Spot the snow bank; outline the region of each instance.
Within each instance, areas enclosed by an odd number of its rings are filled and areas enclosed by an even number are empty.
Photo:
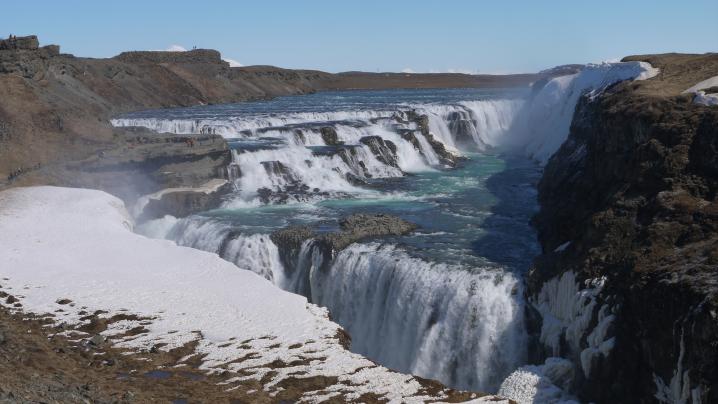
[[[707,89],[713,87],[718,87],[718,76],[715,76],[708,79],[704,80],[685,90],[683,93],[694,93],[695,95],[693,101],[694,103],[709,106],[714,106],[718,105],[718,94],[706,94],[706,92],[700,90]]]
[[[718,94],[707,94],[703,91],[698,91],[695,96],[693,100],[694,103],[709,106],[718,106]]]
[[[506,378],[502,384],[498,394],[513,400],[520,404],[531,404],[535,403],[550,404],[579,404],[574,398],[566,393],[563,389],[568,387],[573,377],[573,365],[566,359],[552,357],[547,359],[543,365],[530,365],[519,368]]]
[[[696,93],[700,90],[708,89],[709,88],[718,86],[718,76],[715,76],[708,79],[704,80],[685,90],[683,93]]]
[[[121,200],[101,191],[50,187],[8,189],[0,194],[0,274],[3,290],[19,298],[24,310],[35,313],[54,313],[57,322],[81,323],[79,311],[108,310],[103,316],[110,317],[121,311],[152,318],[151,323],[142,322],[148,333],[130,337],[119,337],[123,332],[139,324],[132,321],[113,322],[104,334],[120,347],[147,349],[159,343],[169,344],[160,349],[168,350],[198,339],[197,353],[206,354],[202,368],[211,371],[225,366],[231,371],[245,370],[246,378],[258,379],[272,370],[277,372],[265,386],[267,391],[275,391],[277,382],[289,377],[338,376],[338,384],[304,396],[310,401],[340,393],[348,400],[355,399],[365,392],[372,392],[396,401],[422,401],[420,383],[411,376],[395,373],[343,348],[336,337],[339,327],[328,319],[326,310],[310,304],[303,297],[282,291],[251,271],[244,271],[213,254],[178,246],[169,241],[150,239],[132,232],[133,223]],[[270,363],[276,360],[312,364],[270,369]],[[63,305],[64,312],[57,312],[59,299],[70,299],[75,305]],[[241,356],[252,359],[230,363]]]
[[[658,70],[645,62],[619,62],[618,63],[587,64],[579,73],[553,78],[528,102],[519,114],[516,124],[503,144],[504,147],[522,148],[526,154],[544,164],[568,137],[570,126],[577,103],[583,94],[595,96],[599,94],[612,84],[626,80],[644,80],[657,76]]]

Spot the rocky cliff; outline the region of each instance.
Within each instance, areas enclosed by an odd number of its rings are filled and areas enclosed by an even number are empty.
[[[718,180],[718,108],[694,104],[692,95],[681,92],[706,78],[718,75],[718,55],[666,55],[627,57],[648,62],[662,70],[656,78],[641,82],[623,82],[598,97],[584,97],[576,108],[569,138],[549,161],[538,189],[541,209],[535,220],[543,250],[528,278],[529,295],[534,307],[528,313],[535,337],[534,360],[539,362],[549,356],[564,356],[577,364],[572,388],[583,401],[643,403],[654,402],[701,403],[718,402]]]
[[[311,83],[326,74],[321,72],[293,71],[275,68],[230,68],[214,50],[196,50],[185,52],[127,52],[110,59],[80,58],[60,53],[57,46],[40,47],[36,36],[5,40],[0,47],[0,187],[10,185],[49,184],[83,186],[105,189],[126,199],[146,192],[177,185],[194,185],[198,180],[222,177],[230,155],[222,139],[203,147],[171,148],[149,142],[145,134],[111,127],[109,120],[112,116],[128,111],[141,109],[232,102],[314,91]],[[197,175],[196,170],[185,179],[178,164],[207,159],[211,160],[205,174]],[[184,146],[183,139],[173,139],[166,143]],[[95,161],[107,155],[116,156],[112,161]],[[169,172],[173,174],[162,178],[152,173]],[[106,181],[109,176],[114,176],[118,181]],[[140,184],[134,189],[127,188],[134,183]],[[99,172],[107,174],[103,176],[91,175]]]
[[[537,78],[533,75],[487,76],[452,74],[379,74],[355,72],[344,74],[333,74],[309,70],[291,70],[268,66],[230,67],[216,50],[200,49],[181,52],[132,51],[107,59],[82,58],[60,53],[58,45],[41,46],[36,36],[0,40],[0,187],[45,184],[99,188],[117,195],[130,202],[142,195],[170,187],[199,186],[203,181],[225,178],[224,170],[230,158],[228,149],[221,139],[198,148],[164,147],[168,144],[184,146],[186,138],[160,139],[162,144],[150,140],[152,136],[134,129],[113,128],[109,121],[111,117],[134,110],[235,102],[325,90],[360,88],[495,87],[525,85]]]

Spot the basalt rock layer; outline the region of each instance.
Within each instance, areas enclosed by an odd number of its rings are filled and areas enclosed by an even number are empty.
[[[362,88],[397,88],[491,87],[526,86],[539,76],[533,74],[502,76],[447,74],[381,74],[354,72],[345,74],[334,74],[309,70],[291,70],[268,66],[230,67],[217,51],[205,49],[177,52],[132,51],[107,59],[84,58],[60,53],[57,45],[41,46],[36,36],[0,41],[0,186],[44,184],[68,185],[71,177],[64,174],[66,163],[83,161],[103,151],[124,147],[126,131],[120,128],[113,128],[109,121],[114,116],[136,110],[236,102],[326,90]],[[168,185],[159,183],[154,187],[160,189]]]
[[[585,332],[575,335],[578,346],[570,345],[570,333],[565,329],[557,347],[551,349],[540,342],[534,351],[535,361],[558,355],[572,359],[577,366],[573,389],[583,401],[645,403],[654,402],[718,402],[718,150],[718,109],[692,103],[693,95],[681,92],[698,82],[718,74],[718,55],[668,55],[631,57],[626,59],[647,61],[662,71],[656,78],[642,82],[623,82],[598,97],[584,97],[576,108],[569,138],[548,163],[538,189],[541,209],[534,220],[543,250],[528,278],[529,296],[536,302],[547,285],[572,271],[585,297],[595,293],[596,304],[588,305]],[[544,341],[554,319],[544,315],[543,324],[530,312],[536,338]],[[562,310],[556,305],[550,310],[555,314]]]

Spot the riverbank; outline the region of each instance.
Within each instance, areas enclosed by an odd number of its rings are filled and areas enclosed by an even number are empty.
[[[336,74],[307,70],[291,70],[268,66],[230,67],[217,51],[200,49],[184,52],[126,52],[109,59],[89,59],[61,53],[57,45],[40,47],[36,37],[20,38],[21,48],[0,50],[0,188],[38,184],[95,186],[92,181],[79,185],[73,172],[65,173],[65,165],[83,161],[109,149],[123,148],[128,134],[121,129],[113,128],[108,121],[113,117],[126,112],[145,109],[227,103],[271,98],[282,95],[305,94],[317,91],[352,88],[479,87],[526,86],[540,76],[534,75],[497,76],[450,74],[390,74],[358,73]]]
[[[395,400],[411,402],[493,400],[497,398],[445,389],[440,384],[389,370],[345,349],[350,340],[337,324],[330,321],[325,310],[308,303],[304,297],[282,291],[250,271],[242,271],[216,255],[133,234],[132,221],[120,200],[101,191],[51,187],[28,187],[0,192],[0,226],[3,306],[4,327],[12,327],[0,346],[24,372],[42,371],[58,360],[62,369],[72,368],[81,357],[88,360],[86,367],[97,370],[84,384],[96,382],[98,391],[83,388],[80,397],[107,394],[132,388],[147,388],[141,397],[164,397],[173,393],[178,400],[210,396],[227,400],[235,396],[253,401],[255,392],[260,401],[269,395],[271,401],[292,400],[341,402]],[[68,349],[68,359],[59,360],[57,354],[38,364],[11,348],[22,345],[15,327],[38,331],[37,320],[46,325],[41,337],[57,334],[38,349],[43,350]],[[30,395],[21,379],[3,378],[0,387],[13,394]],[[170,390],[164,382],[149,388],[146,379],[177,380],[176,390]],[[70,387],[85,371],[72,375],[71,370],[64,374]],[[39,392],[45,391],[46,374],[37,377]],[[81,225],[91,216],[91,226]],[[30,316],[19,322],[17,316]]]

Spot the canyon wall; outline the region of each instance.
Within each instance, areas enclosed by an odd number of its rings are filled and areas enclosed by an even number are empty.
[[[548,162],[539,186],[540,212],[534,220],[543,250],[527,280],[532,307],[528,315],[535,338],[533,353],[536,363],[552,355],[570,358],[576,365],[573,389],[582,400],[600,402],[633,402],[705,403],[718,401],[718,324],[716,320],[718,290],[718,109],[693,103],[694,94],[681,94],[685,89],[718,73],[718,55],[667,55],[630,57],[626,60],[645,60],[661,70],[658,76],[648,81],[619,83],[598,97],[583,96],[576,109],[568,138]]]
[[[504,76],[450,74],[384,74],[362,73],[334,74],[309,70],[292,70],[266,66],[230,67],[215,50],[198,49],[185,52],[157,52],[143,51],[125,52],[115,57],[106,59],[83,58],[61,53],[58,45],[40,46],[36,36],[3,41],[0,47],[0,188],[12,185],[48,184],[99,187],[116,194],[137,194],[147,189],[129,191],[102,188],[104,181],[78,174],[78,169],[68,169],[67,164],[73,162],[76,168],[87,160],[112,150],[121,150],[139,144],[137,134],[114,128],[109,123],[110,117],[136,110],[236,102],[326,90],[358,88],[387,88],[494,87],[527,85],[539,76],[529,74]],[[150,178],[151,190],[170,186]],[[145,155],[154,156],[159,152],[145,147]],[[126,182],[135,181],[135,172]],[[147,175],[140,179],[146,183]],[[223,164],[221,158],[216,168]]]

